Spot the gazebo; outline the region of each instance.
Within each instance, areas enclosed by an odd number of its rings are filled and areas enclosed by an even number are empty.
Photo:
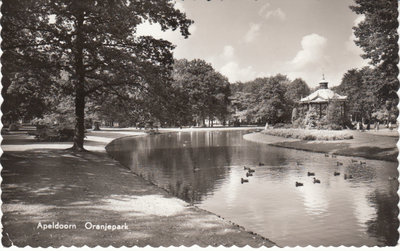
[[[319,89],[314,92],[306,97],[301,99],[299,102],[299,106],[303,113],[305,113],[313,108],[319,111],[319,118],[327,114],[327,109],[329,104],[333,101],[339,102],[341,110],[341,116],[344,116],[346,111],[345,108],[345,104],[347,100],[347,96],[343,96],[336,93],[328,88],[328,82],[323,78],[319,83]]]

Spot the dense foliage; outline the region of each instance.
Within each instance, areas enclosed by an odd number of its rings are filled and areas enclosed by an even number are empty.
[[[364,16],[364,20],[360,22],[357,26],[353,27],[356,38],[355,42],[363,51],[362,57],[369,60],[371,67],[365,67],[361,69],[352,69],[345,73],[340,84],[336,89],[337,92],[348,96],[347,109],[353,120],[365,122],[369,123],[377,121],[383,123],[395,122],[398,112],[396,106],[398,102],[398,97],[396,93],[399,87],[399,81],[397,77],[399,72],[397,65],[399,61],[398,52],[398,35],[397,31],[398,25],[398,2],[395,0],[355,0],[355,5],[350,7],[355,13]]]
[[[136,27],[145,21],[160,24],[163,30],[178,29],[185,38],[189,35],[188,29],[192,21],[186,18],[185,14],[174,8],[174,1],[138,0],[134,1],[118,0],[82,0],[21,0],[15,1],[7,0],[2,3],[2,67],[3,123],[12,124],[20,119],[38,124],[57,125],[57,130],[74,129],[74,149],[83,150],[84,124],[102,120],[110,125],[117,121],[120,126],[192,126],[206,126],[206,120],[211,127],[214,121],[252,124],[276,124],[292,122],[295,127],[312,128],[340,128],[348,123],[348,117],[338,116],[342,111],[340,105],[332,101],[323,114],[313,108],[306,111],[297,105],[297,101],[313,92],[302,79],[290,80],[283,75],[255,79],[246,83],[229,84],[227,78],[219,73],[208,63],[203,60],[174,60],[172,54],[174,46],[167,41],[147,36],[136,36]],[[398,114],[397,108],[398,98],[396,92],[399,86],[398,67],[397,0],[355,0],[351,10],[366,18],[354,27],[355,42],[364,52],[362,57],[370,60],[370,67],[352,69],[345,73],[339,86],[332,89],[340,94],[347,96],[346,110],[353,120],[367,122],[377,121],[387,123],[394,122]]]
[[[109,93],[118,96],[121,92],[135,95],[138,90],[154,95],[161,89],[160,85],[165,82],[169,75],[169,70],[173,62],[172,52],[173,46],[167,41],[147,36],[135,36],[136,27],[146,20],[160,24],[163,30],[180,28],[181,34],[186,38],[189,34],[188,28],[192,21],[187,19],[185,14],[174,8],[174,2],[167,0],[126,1],[122,0],[89,0],[85,1],[75,0],[7,0],[2,3],[2,45],[3,83],[6,100],[4,114],[13,113],[15,95],[22,95],[21,100],[25,101],[27,96],[35,94],[36,98],[28,101],[41,105],[49,93],[51,98],[56,94],[74,97],[75,133],[73,149],[83,150],[85,104],[88,98]],[[23,112],[26,113],[34,107],[25,106]],[[42,114],[44,109],[39,109],[37,116]],[[17,113],[14,117],[10,114],[9,118],[19,117]],[[48,107],[42,104],[42,108]]]
[[[365,17],[357,26],[353,27],[356,38],[355,42],[364,52],[362,57],[369,60],[371,67],[366,67],[362,69],[352,69],[345,73],[343,77],[340,85],[336,90],[341,93],[348,96],[349,101],[348,104],[349,111],[353,118],[353,120],[371,122],[373,120],[387,123],[394,122],[398,113],[396,106],[398,102],[398,98],[396,93],[399,87],[399,81],[397,77],[399,72],[397,65],[399,61],[398,52],[398,35],[397,31],[398,25],[398,2],[395,0],[355,0],[355,5],[350,7],[354,12]]]
[[[398,40],[399,38],[397,30],[398,26],[398,0],[355,0],[355,5],[350,7],[356,14],[364,15],[365,19],[353,28],[356,38],[355,43],[364,51],[363,58],[370,60],[370,64],[375,67],[376,75],[373,81],[377,84],[376,96],[382,103],[387,99],[397,99],[396,92],[399,86],[399,82],[397,78],[399,72],[397,65],[399,61],[398,51],[399,53]]]
[[[286,123],[291,122],[292,112],[300,98],[307,96],[310,91],[306,83],[300,79],[295,79],[294,81],[290,81],[286,76],[278,74],[276,76],[264,78],[258,78],[253,81],[245,83],[236,83],[231,86],[232,92],[232,105],[234,109],[234,119],[243,123],[263,124],[268,123],[272,124],[281,123]]]
[[[350,70],[344,74],[341,83],[335,90],[340,93],[344,94],[348,96],[347,109],[349,115],[351,115],[353,120],[356,121],[370,122],[377,121],[385,123],[394,122],[396,119],[398,112],[396,108],[396,99],[387,98],[385,99],[379,99],[379,93],[380,87],[378,83],[374,81],[376,78],[377,70],[369,67],[365,67],[360,70],[354,69]]]
[[[223,123],[229,118],[229,106],[230,86],[227,78],[214,70],[212,66],[203,60],[196,59],[191,61],[184,59],[175,61],[172,75],[173,79],[174,99],[170,103],[175,106],[173,108],[175,119],[175,124],[184,125],[205,125],[205,119],[209,121],[211,127],[213,122],[216,118]]]

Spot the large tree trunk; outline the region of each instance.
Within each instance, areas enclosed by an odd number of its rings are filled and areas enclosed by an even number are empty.
[[[83,13],[79,13],[77,17],[77,31],[75,60],[75,65],[77,77],[78,78],[75,84],[75,127],[74,142],[72,150],[79,151],[85,151],[84,146],[84,119],[85,97],[85,91],[84,87],[85,77],[85,72],[83,62],[83,40],[82,27],[84,18]]]
[[[82,92],[83,83],[81,84],[80,85],[78,81],[76,88],[75,107],[75,117],[76,123],[75,125],[74,144],[72,148],[74,150],[80,151],[84,151],[85,150],[83,145],[84,143],[84,117],[85,99],[84,92]]]

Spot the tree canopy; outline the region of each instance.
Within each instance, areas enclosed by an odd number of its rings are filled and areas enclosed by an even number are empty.
[[[311,91],[307,84],[303,79],[299,78],[298,78],[290,82],[289,81],[286,87],[285,98],[291,108],[293,108],[296,106],[296,102],[305,97],[309,95]]]
[[[397,30],[398,26],[398,0],[355,0],[355,5],[349,7],[357,14],[365,16],[364,20],[360,22],[357,26],[353,27],[354,33],[356,37],[355,43],[362,49],[364,53],[362,57],[369,60],[370,64],[375,68],[375,76],[372,80],[376,86],[376,90],[375,94],[381,104],[385,103],[387,99],[398,100],[396,92],[399,87],[399,82],[397,77],[399,72],[397,65],[399,61],[398,51],[399,53],[398,40],[399,38]]]
[[[191,121],[195,121],[199,124],[204,124],[205,119],[212,121],[217,118],[223,122],[228,114],[228,107],[230,103],[229,99],[230,93],[230,85],[228,79],[219,73],[215,71],[211,65],[203,60],[197,59],[189,61],[185,59],[175,61],[173,75],[173,86],[175,89],[176,99],[174,100],[180,103],[176,106],[177,110],[177,114],[181,115],[180,123],[187,123]]]
[[[369,60],[371,66],[360,69],[352,69],[345,73],[340,84],[336,89],[339,92],[348,96],[347,108],[353,119],[358,121],[365,120],[368,122],[375,120],[389,122],[398,113],[395,105],[398,101],[397,92],[399,85],[399,81],[397,77],[399,72],[397,65],[399,61],[398,53],[399,49],[398,44],[398,22],[397,18],[398,14],[398,2],[395,0],[355,0],[355,5],[349,7],[357,14],[363,15],[364,19],[353,28],[356,38],[355,42],[363,51],[362,57]]]
[[[2,5],[2,51],[3,77],[4,93],[9,93],[13,90],[21,88],[34,93],[42,93],[38,97],[42,98],[42,95],[57,93],[74,97],[75,115],[75,133],[73,149],[83,150],[85,98],[109,93],[115,95],[126,93],[137,94],[138,90],[145,93],[157,95],[161,88],[158,88],[169,79],[169,71],[173,62],[172,51],[174,47],[170,42],[148,36],[136,36],[136,27],[147,20],[151,23],[158,23],[163,30],[179,28],[182,35],[187,38],[190,34],[188,29],[192,21],[186,18],[185,14],[174,8],[174,2],[167,0],[138,0],[134,1],[118,0],[17,0],[5,0]]]
[[[378,98],[377,92],[379,91],[379,86],[374,81],[377,72],[371,67],[365,67],[359,70],[352,69],[345,73],[339,86],[334,89],[336,91],[347,96],[347,110],[350,115],[352,115],[353,120],[360,121],[365,120],[369,121],[372,119],[378,120],[382,122],[393,120],[392,116],[396,116],[397,112],[392,100],[388,99],[383,104]],[[384,116],[376,117],[377,114],[387,114]]]
[[[232,85],[232,105],[235,111],[234,116],[235,118],[244,122],[261,124],[267,122],[272,124],[289,122],[291,120],[292,110],[299,99],[309,94],[310,90],[306,83],[302,80],[298,79],[291,81],[284,75],[279,74],[275,76],[263,78],[258,78],[252,81],[245,83],[237,83]]]

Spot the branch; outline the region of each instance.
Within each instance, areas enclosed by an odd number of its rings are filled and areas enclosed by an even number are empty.
[[[9,50],[21,48],[36,47],[48,45],[56,45],[56,43],[41,43],[37,44],[22,44],[18,45],[6,46],[2,47],[2,50]]]

